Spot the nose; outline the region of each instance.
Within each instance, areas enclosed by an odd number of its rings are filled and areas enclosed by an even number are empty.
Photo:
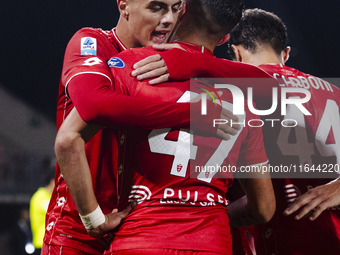
[[[176,20],[177,22],[178,13],[175,13],[170,10],[165,14],[164,15],[161,21],[162,24],[167,27],[175,24]]]

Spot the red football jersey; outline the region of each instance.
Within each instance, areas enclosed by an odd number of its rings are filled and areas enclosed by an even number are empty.
[[[322,169],[329,171],[339,170],[340,133],[339,114],[339,89],[320,79],[289,67],[271,64],[259,66],[265,71],[274,76],[279,82],[282,87],[306,88],[312,93],[312,99],[304,105],[312,114],[312,116],[305,116],[298,110],[293,107],[289,108],[286,117],[302,121],[297,129],[283,128],[279,125],[275,125],[275,129],[265,124],[264,138],[271,165],[295,165],[297,170],[307,162],[309,169],[314,169],[309,171],[313,175],[323,176]],[[298,195],[305,192],[310,188],[327,182],[330,180],[314,179],[273,179],[278,205],[277,211],[271,223],[264,225],[260,233],[254,232],[252,228],[243,230],[242,240],[250,240],[246,250],[250,255],[253,250],[253,236],[260,235],[260,239],[257,243],[258,254],[339,254],[339,223],[338,216],[339,208],[331,208],[312,223],[305,219],[298,222],[289,217],[283,217],[282,212],[292,200]],[[178,50],[173,50],[179,62],[166,61],[171,79],[179,80],[193,76],[208,77],[217,74],[221,76],[212,64],[210,65],[211,58]],[[272,97],[270,87],[262,84],[262,90],[257,90],[264,101]],[[171,56],[170,52],[160,53],[165,60]],[[262,77],[254,74],[253,77]],[[178,62],[183,63],[179,67]]]
[[[100,82],[106,82],[110,87],[113,79],[106,62],[112,56],[125,49],[124,45],[120,42],[115,33],[114,29],[110,31],[104,31],[100,29],[85,28],[80,30],[73,36],[68,45],[66,50],[59,90],[57,113],[57,128],[59,129],[63,121],[74,106],[72,101],[66,95],[66,86],[71,83],[74,78],[86,74],[96,74]],[[46,220],[46,230],[44,240],[48,244],[70,246],[81,250],[85,248],[103,250],[102,245],[96,240],[88,235],[80,219],[79,214],[73,201],[71,195],[63,178],[58,165],[57,164],[55,177],[56,183],[47,213]],[[99,204],[104,213],[110,213],[117,205],[117,190],[116,181],[118,153],[118,148],[116,134],[111,129],[103,129],[86,144],[85,148],[91,172],[94,190]]]
[[[266,163],[267,159],[262,139],[262,129],[244,126],[242,130],[228,141],[222,141],[216,138],[198,136],[190,134],[189,130],[181,129],[158,129],[150,131],[143,131],[129,130],[125,139],[127,145],[126,149],[124,171],[133,170],[132,187],[130,198],[138,201],[138,205],[124,220],[123,224],[117,233],[109,251],[144,248],[165,248],[195,250],[218,252],[224,254],[231,254],[231,239],[226,211],[228,202],[225,197],[228,186],[232,184],[232,175],[217,171],[196,171],[196,167],[213,166],[229,166],[252,165]],[[156,52],[151,47],[142,49],[130,49],[116,56],[115,60],[122,63],[119,67],[112,65],[111,70],[115,79],[116,90],[120,90],[124,94],[140,98],[146,98],[150,100],[181,103],[190,100],[190,95],[200,91],[191,91],[190,82],[170,82],[155,86],[151,86],[144,82],[137,82],[130,77],[133,64],[138,60]],[[190,44],[181,44],[185,49],[191,52],[199,52],[200,47]],[[223,105],[230,107],[231,95],[223,94]],[[257,119],[259,118],[247,111],[245,119]],[[215,69],[222,68],[217,64]],[[211,54],[205,50],[204,54]]]
[[[340,162],[340,89],[321,79],[301,72],[290,67],[272,64],[267,64],[259,66],[278,80],[281,87],[293,87],[309,89],[311,96],[311,100],[303,105],[312,115],[306,116],[294,106],[288,106],[286,119],[294,119],[298,121],[298,126],[294,128],[279,127],[265,130],[264,135],[265,144],[271,165],[285,165],[308,166],[307,170],[309,175],[318,177],[322,174],[334,173]],[[340,207],[331,208],[323,212],[316,220],[302,219],[297,221],[291,216],[284,216],[283,211],[297,197],[313,187],[327,183],[330,179],[322,179],[296,178],[292,175],[282,179],[272,179],[276,196],[277,208],[276,213],[269,223],[256,227],[255,236],[256,246],[258,254],[295,255],[309,255],[324,254],[331,255],[340,254]]]

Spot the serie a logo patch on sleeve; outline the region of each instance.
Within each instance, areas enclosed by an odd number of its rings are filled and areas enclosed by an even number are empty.
[[[81,38],[81,55],[96,55],[97,51],[97,42],[95,38],[88,37],[85,37]]]

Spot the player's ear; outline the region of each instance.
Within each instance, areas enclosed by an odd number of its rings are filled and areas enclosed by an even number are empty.
[[[128,13],[127,9],[128,3],[127,5],[127,0],[117,0],[117,4],[118,8],[119,11],[121,16],[126,19],[128,18]]]
[[[284,65],[288,60],[290,55],[291,48],[292,47],[288,46],[282,51],[281,55],[282,53],[282,59]]]
[[[228,35],[225,35],[217,45],[218,46],[219,46],[227,42],[230,38],[230,34],[226,34]]]
[[[233,51],[235,55],[235,61],[240,62],[242,62],[242,55],[240,51],[239,47],[233,44],[232,43],[231,48]]]
[[[179,17],[183,16],[185,14],[186,10],[186,2],[184,1],[182,1],[180,9]]]

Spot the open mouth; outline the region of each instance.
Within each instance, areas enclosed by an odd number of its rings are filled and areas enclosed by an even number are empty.
[[[165,43],[167,39],[168,31],[153,31],[152,34],[152,38],[153,36],[152,41],[154,41],[156,43]]]

